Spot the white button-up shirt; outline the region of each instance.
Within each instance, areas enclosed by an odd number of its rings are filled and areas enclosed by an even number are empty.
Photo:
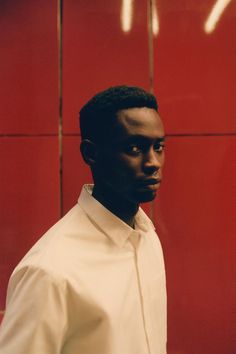
[[[0,354],[166,354],[166,297],[165,274],[162,249],[152,223],[140,208],[135,217],[135,230],[130,227],[114,215],[91,196],[91,185],[83,188],[77,204],[35,244],[15,269],[10,279],[7,296],[7,306],[0,333]]]

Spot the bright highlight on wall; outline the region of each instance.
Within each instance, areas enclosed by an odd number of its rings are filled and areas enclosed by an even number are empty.
[[[122,0],[121,15],[121,27],[124,32],[130,32],[130,31],[132,27],[133,14],[134,0]]]
[[[134,13],[134,0],[122,0],[121,11],[120,20],[121,18],[121,27],[122,31],[127,33],[131,31],[132,30],[132,26]],[[157,10],[156,0],[152,0],[152,31],[155,36],[158,34],[159,30],[159,22]]]
[[[157,36],[157,35],[159,31],[159,21],[158,17],[156,1],[154,0],[152,2],[152,30],[154,35]]]
[[[220,18],[228,4],[232,1],[230,0],[217,0],[215,4],[212,9],[212,10],[207,19],[205,23],[204,29],[206,33],[212,33],[214,30]]]

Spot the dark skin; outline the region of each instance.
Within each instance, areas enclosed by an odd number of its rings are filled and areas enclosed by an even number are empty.
[[[164,131],[162,122],[158,113],[153,109],[144,107],[142,108],[131,108],[122,110],[118,112],[116,122],[111,135],[102,147],[88,140],[84,140],[81,144],[81,152],[86,163],[90,165],[92,171],[94,182],[93,196],[110,211],[126,223],[132,227],[134,226],[134,217],[137,212],[140,203],[147,202],[154,199],[162,179],[162,169],[164,162]]]

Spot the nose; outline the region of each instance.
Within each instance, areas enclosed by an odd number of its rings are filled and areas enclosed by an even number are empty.
[[[145,155],[143,163],[143,168],[144,172],[150,175],[154,174],[156,172],[162,167],[163,159],[162,152],[160,153],[156,152],[152,147]]]

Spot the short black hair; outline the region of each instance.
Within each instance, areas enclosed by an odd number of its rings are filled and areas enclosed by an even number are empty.
[[[151,108],[158,111],[158,104],[154,95],[139,87],[122,85],[123,86],[114,86],[96,94],[84,105],[80,111],[80,128],[82,140],[87,139],[98,143],[103,141],[105,137],[107,138],[115,120],[117,115],[117,112],[123,109],[143,107]]]

